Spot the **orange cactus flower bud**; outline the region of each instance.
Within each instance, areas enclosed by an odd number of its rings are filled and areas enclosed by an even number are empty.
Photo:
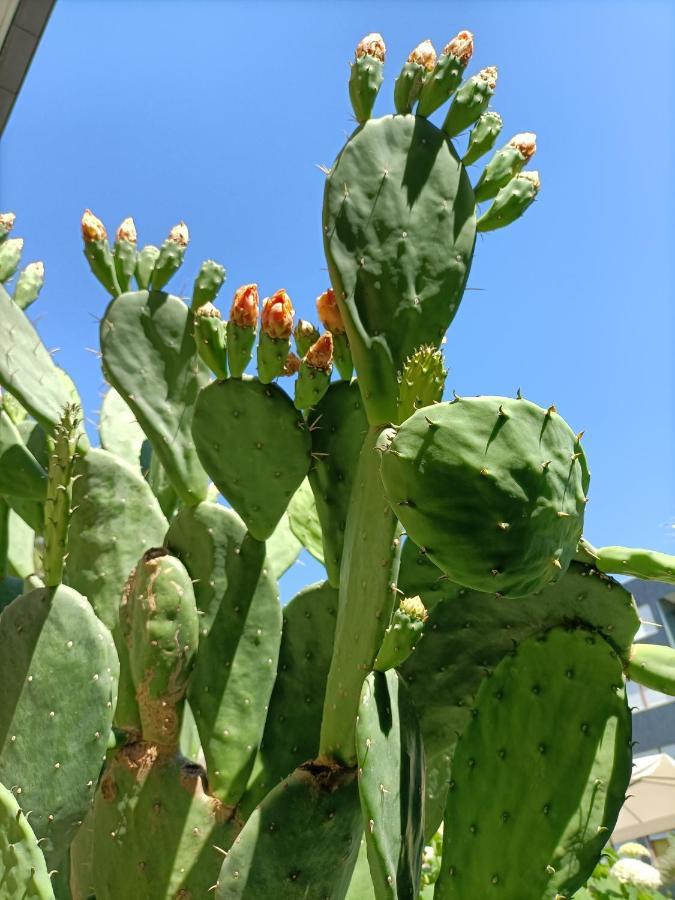
[[[301,360],[294,352],[290,352],[284,364],[282,375],[287,376],[291,376],[299,372],[301,364]]]
[[[433,70],[436,64],[437,58],[436,52],[431,41],[427,39],[418,44],[409,55],[408,62],[414,62],[422,66],[429,71]]]
[[[105,240],[107,237],[107,232],[102,222],[92,213],[90,209],[85,209],[81,221],[82,235],[85,243],[91,243],[96,241]]]
[[[509,141],[509,145],[517,148],[527,161],[536,153],[536,134],[527,132],[517,134]]]
[[[116,234],[116,241],[126,241],[135,244],[137,241],[137,234],[135,224],[133,218],[127,217],[122,222],[118,228]]]
[[[341,314],[334,293],[333,289],[328,289],[317,298],[316,303],[317,311],[321,322],[325,329],[335,334],[343,334],[345,329]]]
[[[469,61],[473,53],[473,34],[469,31],[464,30],[459,32],[443,49],[443,55],[453,55],[459,59],[465,66]]]
[[[358,59],[364,56],[368,55],[373,57],[381,62],[384,62],[386,50],[385,44],[381,34],[377,33],[370,33],[361,39],[356,48],[356,58]]]
[[[333,340],[331,332],[324,332],[319,338],[310,348],[305,357],[305,361],[309,367],[326,371],[331,368],[333,360]]]
[[[187,247],[189,240],[189,234],[188,229],[185,223],[182,221],[171,228],[167,240],[183,248]]]
[[[294,310],[290,298],[285,290],[281,289],[263,301],[261,328],[263,332],[273,339],[288,339],[292,333]]]
[[[235,324],[241,327],[253,328],[257,327],[259,312],[259,300],[257,284],[248,284],[240,287],[235,292],[230,314],[230,320]]]

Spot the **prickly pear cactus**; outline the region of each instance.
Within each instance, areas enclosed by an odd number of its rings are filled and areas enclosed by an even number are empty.
[[[633,598],[612,573],[675,583],[675,558],[645,549],[594,545],[581,537],[590,476],[580,437],[554,408],[517,397],[443,397],[446,370],[441,348],[469,277],[476,236],[514,223],[537,198],[540,176],[526,168],[536,150],[536,135],[523,131],[496,146],[505,123],[491,107],[498,83],[494,65],[471,72],[474,36],[464,29],[437,54],[429,39],[414,47],[392,87],[394,114],[371,118],[385,75],[386,42],[375,32],[359,41],[349,77],[349,98],[358,124],[326,175],[322,233],[331,283],[316,285],[316,322],[295,318],[293,292],[279,287],[260,303],[257,283],[240,285],[224,302],[225,267],[212,259],[201,263],[188,298],[169,292],[185,258],[190,233],[182,221],[164,239],[140,246],[133,218],[124,219],[110,242],[104,224],[88,209],[81,220],[85,257],[101,288],[101,361],[107,388],[98,425],[101,446],[90,446],[75,386],[54,363],[27,314],[45,279],[41,262],[20,268],[24,240],[11,236],[15,215],[0,214],[0,867],[1,900],[195,900],[203,898],[346,900],[567,900],[584,883],[612,832],[630,777],[631,749],[625,678],[675,694],[675,649],[633,643],[639,624]],[[292,566],[299,575],[305,550],[325,569],[326,579],[306,587],[282,610],[279,579]],[[491,152],[488,163],[471,178],[469,168]]]

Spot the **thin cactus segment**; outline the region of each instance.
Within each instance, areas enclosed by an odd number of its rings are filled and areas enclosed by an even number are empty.
[[[27,817],[22,811],[13,793],[0,783],[0,883],[3,895],[8,898],[19,897],[29,900],[54,900],[54,894],[44,857]]]
[[[631,647],[630,654],[626,668],[626,675],[633,680],[651,689],[675,697],[675,650],[670,646],[650,644],[636,644]]]

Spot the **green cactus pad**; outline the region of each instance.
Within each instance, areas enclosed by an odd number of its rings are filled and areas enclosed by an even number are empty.
[[[307,900],[313,898],[341,898],[346,894],[358,852],[362,827],[355,771],[308,764],[297,769],[285,780],[270,792],[248,821],[233,845],[219,872],[215,900],[261,900],[269,897],[278,900]]]
[[[6,412],[0,407],[0,494],[41,501],[46,500],[47,490],[47,473],[26,446],[18,429]]]
[[[28,820],[10,790],[0,784],[0,897],[7,900],[54,900],[54,894],[44,858]]]
[[[5,282],[12,278],[19,266],[21,258],[24,243],[22,239],[17,238],[4,241],[0,244],[0,282]]]
[[[417,112],[421,116],[429,116],[444,103],[454,92],[460,84],[466,63],[451,53],[443,52],[438,59],[433,71],[427,76],[421,90]]]
[[[125,619],[129,632],[125,635],[129,648],[130,671],[136,690],[143,740],[177,749],[185,694],[198,646],[198,616],[191,579],[182,563],[163,548],[154,548],[146,551],[135,570],[127,593]]]
[[[345,326],[371,425],[396,421],[397,375],[408,356],[424,343],[438,346],[458,307],[471,264],[475,235],[474,199],[468,178],[448,139],[434,125],[418,116],[389,116],[367,122],[352,135],[337,159],[326,182],[323,213],[324,247],[332,282]]]
[[[327,582],[308,586],[299,592],[283,610],[283,628],[277,675],[272,694],[260,750],[251,782],[241,804],[242,813],[247,816],[262,798],[297,767],[315,755],[319,740],[325,685],[332,654],[338,599],[337,592]]]
[[[4,324],[0,330],[0,384],[18,400],[20,404],[50,432],[59,421],[63,407],[71,401],[71,395],[62,378],[62,373],[54,363],[30,321],[5,290],[0,285],[0,321]]]
[[[291,529],[294,534],[311,555],[320,562],[324,563],[324,554],[322,538],[322,530],[313,494],[309,481],[305,479],[290,500],[287,513]]]
[[[210,302],[194,309],[194,337],[199,355],[202,360],[215,375],[219,379],[227,378],[226,323],[222,321],[219,311]]]
[[[630,715],[626,703],[620,660],[605,640],[584,630],[554,629],[542,638],[525,641],[499,665],[477,694],[474,717],[460,740],[455,754],[444,829],[443,859],[434,897],[438,900],[488,897],[499,892],[505,897],[532,900],[570,894],[586,883],[615,824],[631,775]],[[524,866],[527,871],[527,884],[523,883]]]
[[[267,707],[274,683],[281,635],[281,611],[276,584],[268,573],[264,545],[251,538],[240,519],[233,511],[212,503],[201,503],[194,510],[180,510],[167,535],[167,545],[182,561],[194,581],[197,605],[202,614],[200,622],[200,644],[189,693],[189,701],[198,727],[207,764],[210,789],[224,804],[235,805],[245,789],[263,732]]]
[[[192,297],[192,305],[193,311],[206,303],[213,303],[225,280],[226,276],[225,268],[221,265],[212,260],[206,260],[202,264],[194,282]]]
[[[153,291],[161,291],[182,265],[186,250],[186,246],[173,240],[168,238],[161,246],[150,277],[150,284]]]
[[[580,623],[604,636],[626,658],[640,622],[632,596],[617,582],[586,565],[574,562],[560,580],[528,598],[510,600],[470,590],[449,582],[424,554],[419,554],[411,541],[407,541],[403,552],[399,584],[406,594],[419,594],[429,612],[429,619],[414,654],[403,664],[401,672],[411,693],[420,721],[427,757],[427,836],[433,835],[442,817],[454,748],[458,737],[470,723],[472,703],[481,684],[516,644],[555,626]]]
[[[495,397],[464,398],[420,410],[406,421],[383,456],[381,469],[386,495],[408,534],[451,579],[474,589],[514,597],[525,597],[562,575],[576,551],[581,532],[589,478],[585,458],[578,439],[552,406],[547,411],[526,400]]]
[[[424,749],[412,703],[396,671],[371,673],[364,684],[357,724],[356,738],[359,767],[359,790],[372,879],[377,900],[417,898],[424,838]]]
[[[394,102],[397,113],[405,115],[411,113],[413,105],[416,101],[427,74],[427,69],[418,62],[408,60],[403,66],[395,81],[394,92]]]
[[[201,391],[196,404],[192,431],[196,448],[203,465],[219,490],[244,520],[254,538],[262,542],[270,537],[284,512],[291,498],[307,474],[309,468],[311,439],[302,417],[284,391],[274,384],[263,385],[256,379],[245,378],[213,383]]]
[[[301,319],[297,323],[294,332],[294,336],[297,352],[300,358],[303,358],[312,345],[319,339],[320,335],[319,331],[310,321]]]
[[[119,670],[112,638],[84,598],[68,587],[60,586],[54,590],[38,589],[17,599],[4,610],[0,619],[0,680],[4,692],[0,712],[0,779],[13,793],[24,811],[31,811],[30,821],[51,868],[57,866],[92,801],[112,722]]]
[[[340,568],[348,508],[359,455],[368,426],[359,388],[357,382],[338,381],[330,385],[325,396],[307,415],[312,444],[313,462],[309,474],[309,481],[313,491],[323,536],[324,560],[329,581],[335,588],[339,586]]]
[[[114,257],[107,238],[96,240],[85,240],[83,251],[92,273],[106,290],[110,294],[114,297],[121,293],[117,276]]]
[[[405,361],[400,377],[398,400],[398,420],[403,422],[418,409],[439,402],[442,397],[447,372],[444,367],[442,353],[433,346],[422,346]]]
[[[296,561],[303,547],[302,543],[295,535],[291,527],[287,512],[282,517],[270,538],[266,541],[267,555],[271,573],[274,578],[279,579]]]
[[[481,115],[487,110],[494,88],[489,86],[489,79],[478,73],[465,81],[459,88],[454,96],[443,125],[443,130],[449,137],[453,138],[475,123]]]
[[[140,474],[118,457],[102,449],[91,449],[77,460],[74,468],[73,501],[65,574],[66,582],[87,597],[97,615],[112,632],[117,631],[119,602],[125,583],[141,552],[162,543],[168,525],[152,492]]]
[[[518,147],[509,142],[502,147],[496,151],[487,164],[474,188],[476,202],[481,202],[496,197],[500,189],[506,186],[511,179],[522,170],[528,159]]]
[[[626,669],[627,676],[640,684],[668,695],[675,696],[675,650],[671,646],[651,644],[635,644],[630,651],[630,657]]]
[[[190,431],[194,405],[199,389],[209,381],[208,369],[198,357],[192,333],[192,317],[186,305],[178,298],[159,291],[148,292],[140,291],[122,295],[111,302],[101,323],[100,337],[105,375],[130,407],[153,446],[182,501],[188,505],[198,502],[206,496],[207,479],[195,452]]]
[[[365,834],[361,840],[358,856],[349,887],[345,900],[375,900],[375,896],[367,855],[367,848]]]
[[[64,580],[88,598],[97,615],[112,632],[119,658],[121,671],[118,702],[115,714],[115,723],[125,729],[137,731],[139,723],[135,694],[129,671],[128,647],[120,632],[119,619],[120,602],[127,579],[137,561],[139,552],[162,543],[167,523],[151,490],[138,471],[107,451],[100,449],[91,449],[75,462],[72,494],[73,508],[69,530]]]
[[[131,466],[137,468],[140,464],[141,447],[145,438],[142,430],[138,424],[134,414],[116,390],[110,387],[104,396],[99,417],[99,434],[102,448],[118,456]]]
[[[675,556],[646,549],[617,546],[609,546],[596,549],[584,541],[586,547],[590,552],[597,568],[604,572],[625,575],[630,575],[647,580],[653,580],[675,584]]]
[[[241,378],[251,358],[256,336],[256,328],[240,326],[230,319],[226,326],[226,333],[229,365],[232,377]]]
[[[156,745],[145,743],[130,744],[118,752],[108,766],[97,791],[94,810],[93,881],[97,900],[167,900],[171,898],[207,898],[218,876],[224,853],[228,850],[239,828],[229,811],[206,793],[206,774],[202,768],[181,758],[160,753]]]

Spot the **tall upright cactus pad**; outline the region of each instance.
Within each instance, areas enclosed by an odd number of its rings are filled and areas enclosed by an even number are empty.
[[[194,442],[203,465],[220,491],[244,520],[252,536],[261,542],[270,537],[294,494],[309,471],[311,439],[303,418],[284,391],[274,384],[264,384],[253,378],[233,379],[213,383],[199,393],[195,410],[193,429]]]
[[[194,581],[197,605],[202,614],[199,650],[189,690],[189,700],[197,724],[208,769],[210,790],[225,804],[234,807],[245,790],[263,732],[269,699],[274,684],[281,634],[281,610],[276,583],[268,572],[264,543],[257,542],[248,534],[236,513],[216,504],[202,503],[193,510],[182,510],[167,533],[167,545],[182,561]]]
[[[439,570],[423,555],[417,556],[408,548],[404,551],[399,584],[408,593],[418,593],[429,610],[429,619],[414,654],[403,664],[401,672],[410,691],[420,722],[427,758],[427,836],[433,835],[442,817],[454,750],[459,736],[471,721],[471,708],[482,683],[518,643],[541,634],[553,627],[579,623],[600,634],[626,659],[640,621],[632,596],[617,582],[586,565],[574,562],[560,580],[531,597],[512,600],[469,590],[443,579]]]
[[[128,746],[119,751],[108,766],[97,791],[94,809],[93,880],[97,900],[120,900],[127,897],[136,900],[164,900],[168,898],[205,898],[214,884],[225,852],[236,836],[239,826],[229,818],[219,803],[205,792],[205,774],[201,767],[174,756],[163,754],[156,745],[140,742]]]
[[[192,414],[198,392],[209,380],[208,369],[198,356],[192,332],[192,316],[187,306],[178,298],[160,291],[140,291],[123,294],[111,302],[101,323],[100,336],[104,372],[109,381],[130,407],[161,461],[178,495],[185,504],[192,505],[206,497],[207,479],[197,457],[191,437]]]
[[[376,424],[398,421],[396,403],[398,392],[397,376],[408,356],[423,344],[438,345],[458,308],[470,268],[475,238],[475,202],[469,180],[448,138],[426,119],[409,115],[369,120],[355,131],[339,155],[327,178],[323,214],[324,244],[331,279],[342,314],[370,422]]]
[[[359,765],[359,792],[364,822],[370,869],[377,900],[404,900],[418,896],[422,853],[424,845],[424,751],[415,712],[405,686],[393,670],[386,673],[374,672],[365,680],[357,724],[357,750]]]
[[[21,809],[13,793],[0,783],[0,896],[7,900],[54,900],[54,894],[44,858],[28,820]]]
[[[309,764],[300,767],[269,793],[250,818],[225,859],[218,878],[215,894],[216,900],[260,900],[264,897],[274,897],[280,900],[303,900],[310,897],[336,899],[345,896],[358,852],[362,828],[355,771]]]
[[[168,554],[164,548],[153,548],[144,554],[136,568],[129,587],[125,615],[128,631],[125,637],[129,645],[130,671],[136,690],[143,740],[176,749],[178,742],[185,696],[198,645],[198,616],[191,579],[181,562]]]
[[[0,286],[0,363],[0,384],[20,402],[22,406],[50,432],[59,421],[63,407],[71,401],[71,395],[58,369],[29,319],[4,289]]]
[[[87,597],[101,620],[113,631],[117,628],[118,608],[123,588],[129,574],[139,557],[139,552],[162,544],[167,523],[151,490],[139,473],[117,456],[102,449],[91,449],[77,461],[74,469],[73,502],[65,574],[66,581]]]
[[[309,481],[313,491],[322,531],[324,548],[324,560],[329,581],[333,587],[339,587],[340,569],[348,509],[360,450],[368,428],[367,420],[357,382],[338,381],[331,384],[321,401],[308,412],[307,418],[311,434],[313,462],[309,472]]]
[[[581,535],[589,475],[579,438],[551,406],[547,411],[526,400],[495,397],[464,398],[419,410],[404,423],[381,460],[386,495],[410,536],[452,580],[474,589],[514,597],[527,596],[555,580],[567,569]]]
[[[39,589],[20,597],[4,610],[0,619],[0,682],[5,690],[0,710],[0,779],[13,793],[24,811],[31,811],[30,820],[50,867],[57,867],[92,800],[110,732],[117,691],[118,665],[112,638],[84,598],[68,587],[60,586],[54,590]]]
[[[534,900],[562,894],[568,896],[585,883],[616,821],[631,774],[630,714],[626,704],[620,660],[605,640],[584,630],[554,629],[542,638],[526,641],[500,664],[478,693],[474,718],[459,743],[454,762],[444,830],[442,866],[434,897],[438,900],[464,900],[468,897],[487,897],[498,889],[504,897]]]
[[[299,592],[283,610],[283,628],[276,679],[271,697],[259,754],[251,780],[241,804],[244,814],[249,813],[266,794],[298,766],[313,758],[318,746],[325,685],[332,654],[338,599],[337,592],[327,582],[308,586]]]

